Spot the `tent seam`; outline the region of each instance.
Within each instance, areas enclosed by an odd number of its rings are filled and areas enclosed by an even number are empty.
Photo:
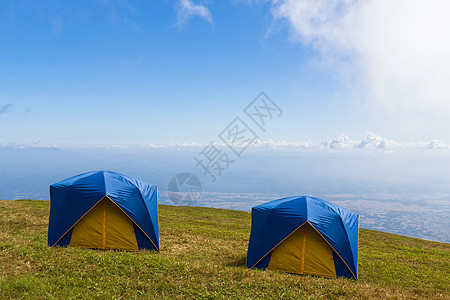
[[[343,222],[342,217],[339,213],[335,212],[339,215],[340,218],[339,219],[342,226],[345,232],[346,240],[346,241],[348,245],[350,250],[351,250],[350,253],[354,262],[355,258],[353,256],[353,250],[350,243],[349,236],[349,235],[345,226]],[[358,235],[359,233],[359,221],[358,223]],[[359,216],[358,217],[359,219]],[[357,267],[356,268],[357,270]],[[353,275],[353,272],[352,273]]]
[[[151,239],[146,233],[131,217],[116,203],[110,198],[108,196],[104,196],[107,198],[117,206],[132,222],[141,230],[150,241],[159,253],[159,249]]]
[[[336,209],[333,204],[332,202],[333,206],[328,205],[328,206],[332,212],[334,212],[339,217],[339,221],[341,225],[344,230],[346,238],[346,242],[349,247],[351,256],[353,261],[356,259],[353,256],[353,250],[350,243],[348,236],[349,236],[346,228],[343,222],[341,214]],[[332,247],[334,251],[335,251],[350,270],[352,274],[355,278],[356,279],[355,275],[353,273],[343,258],[338,254],[336,250]],[[321,235],[327,242],[329,244],[327,240]],[[314,197],[313,197],[311,198],[318,199]],[[308,213],[308,208],[307,210],[307,215]],[[359,228],[359,223],[358,225],[358,230]],[[310,222],[311,226],[313,225]],[[329,201],[323,200],[327,202]],[[316,231],[319,231],[316,229],[315,227]],[[359,234],[359,229],[358,232]],[[356,269],[357,271],[357,266]]]
[[[301,227],[307,222],[302,223],[299,227],[298,227],[294,230],[281,241],[271,249],[260,259],[251,267],[249,268],[253,268],[262,260],[272,251],[285,240]]]
[[[345,261],[340,255],[328,241],[312,224],[308,221],[307,221],[319,234],[327,243],[332,249],[339,257],[344,263],[351,273],[356,280],[357,278],[352,271]]]
[[[97,202],[84,214],[65,232],[51,247],[55,246],[73,227],[88,213],[100,202],[107,196],[105,195]]]
[[[341,214],[337,211],[336,211],[335,207],[331,206],[329,206],[333,212],[337,214],[339,217],[340,222],[345,232],[347,239],[346,238],[349,247],[351,250],[352,259],[355,260],[355,257],[353,257],[353,250],[349,239],[347,238],[349,237],[347,229],[344,224],[342,218]],[[359,214],[358,216],[358,237],[359,235]],[[349,211],[344,209],[344,210],[349,212]],[[357,271],[357,267],[356,265],[356,269]],[[341,207],[340,209],[342,209]],[[359,248],[359,245],[358,246]]]

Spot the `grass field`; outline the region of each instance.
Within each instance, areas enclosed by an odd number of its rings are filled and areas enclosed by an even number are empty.
[[[147,251],[136,252],[108,251],[73,248],[47,247],[47,232],[49,209],[49,201],[24,200],[0,201],[0,299],[69,299],[73,298],[98,299],[182,299],[186,298],[217,299],[229,298],[244,299],[371,299],[450,299],[450,245],[364,229],[360,229],[359,254],[359,280],[330,279],[293,275],[275,271],[248,270],[245,266],[247,245],[250,231],[250,214],[246,212],[195,207],[159,206],[160,240],[161,249],[159,253]]]

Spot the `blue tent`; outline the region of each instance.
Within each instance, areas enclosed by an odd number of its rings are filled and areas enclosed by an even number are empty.
[[[359,216],[347,210],[327,201],[312,197],[304,196],[300,197],[288,197],[252,207],[252,224],[247,257],[247,267],[250,268],[282,270],[291,273],[303,274],[334,278],[338,277],[357,278],[358,241]]]
[[[141,249],[146,249],[159,251],[159,239],[157,193],[157,187],[116,172],[104,171],[96,171],[78,175],[54,184],[50,186],[50,197],[51,203],[48,234],[48,246],[69,246],[106,249],[120,249],[134,251]]]

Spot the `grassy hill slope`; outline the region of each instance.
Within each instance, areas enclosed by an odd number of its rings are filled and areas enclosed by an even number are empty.
[[[41,299],[98,298],[155,298],[159,299],[194,298],[214,299],[218,298],[297,299],[323,298],[328,299],[348,298],[353,299],[377,298],[404,299],[450,299],[450,245],[364,229],[360,229],[359,279],[355,281],[341,278],[336,280],[294,275],[273,271],[250,270],[245,268],[246,253],[251,223],[250,214],[246,212],[195,207],[159,206],[161,253],[146,251],[137,252],[107,251],[72,248],[50,248],[46,245],[49,210],[49,202],[30,200],[0,201],[0,289],[2,298],[37,298]]]

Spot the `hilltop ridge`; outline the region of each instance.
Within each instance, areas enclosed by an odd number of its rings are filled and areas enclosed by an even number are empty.
[[[4,298],[150,298],[165,299],[184,298],[208,298],[271,299],[275,298],[298,299],[318,298],[337,299],[385,298],[408,299],[450,299],[449,283],[450,279],[450,245],[371,230],[361,229],[359,243],[359,280],[350,280],[340,278],[336,280],[287,274],[282,272],[250,270],[245,267],[246,253],[251,221],[249,212],[199,207],[159,206],[161,251],[157,253],[146,251],[136,252],[108,251],[74,248],[51,248],[47,246],[47,232],[49,208],[49,201],[30,200],[0,200],[0,264],[2,268],[0,275],[0,289]]]

